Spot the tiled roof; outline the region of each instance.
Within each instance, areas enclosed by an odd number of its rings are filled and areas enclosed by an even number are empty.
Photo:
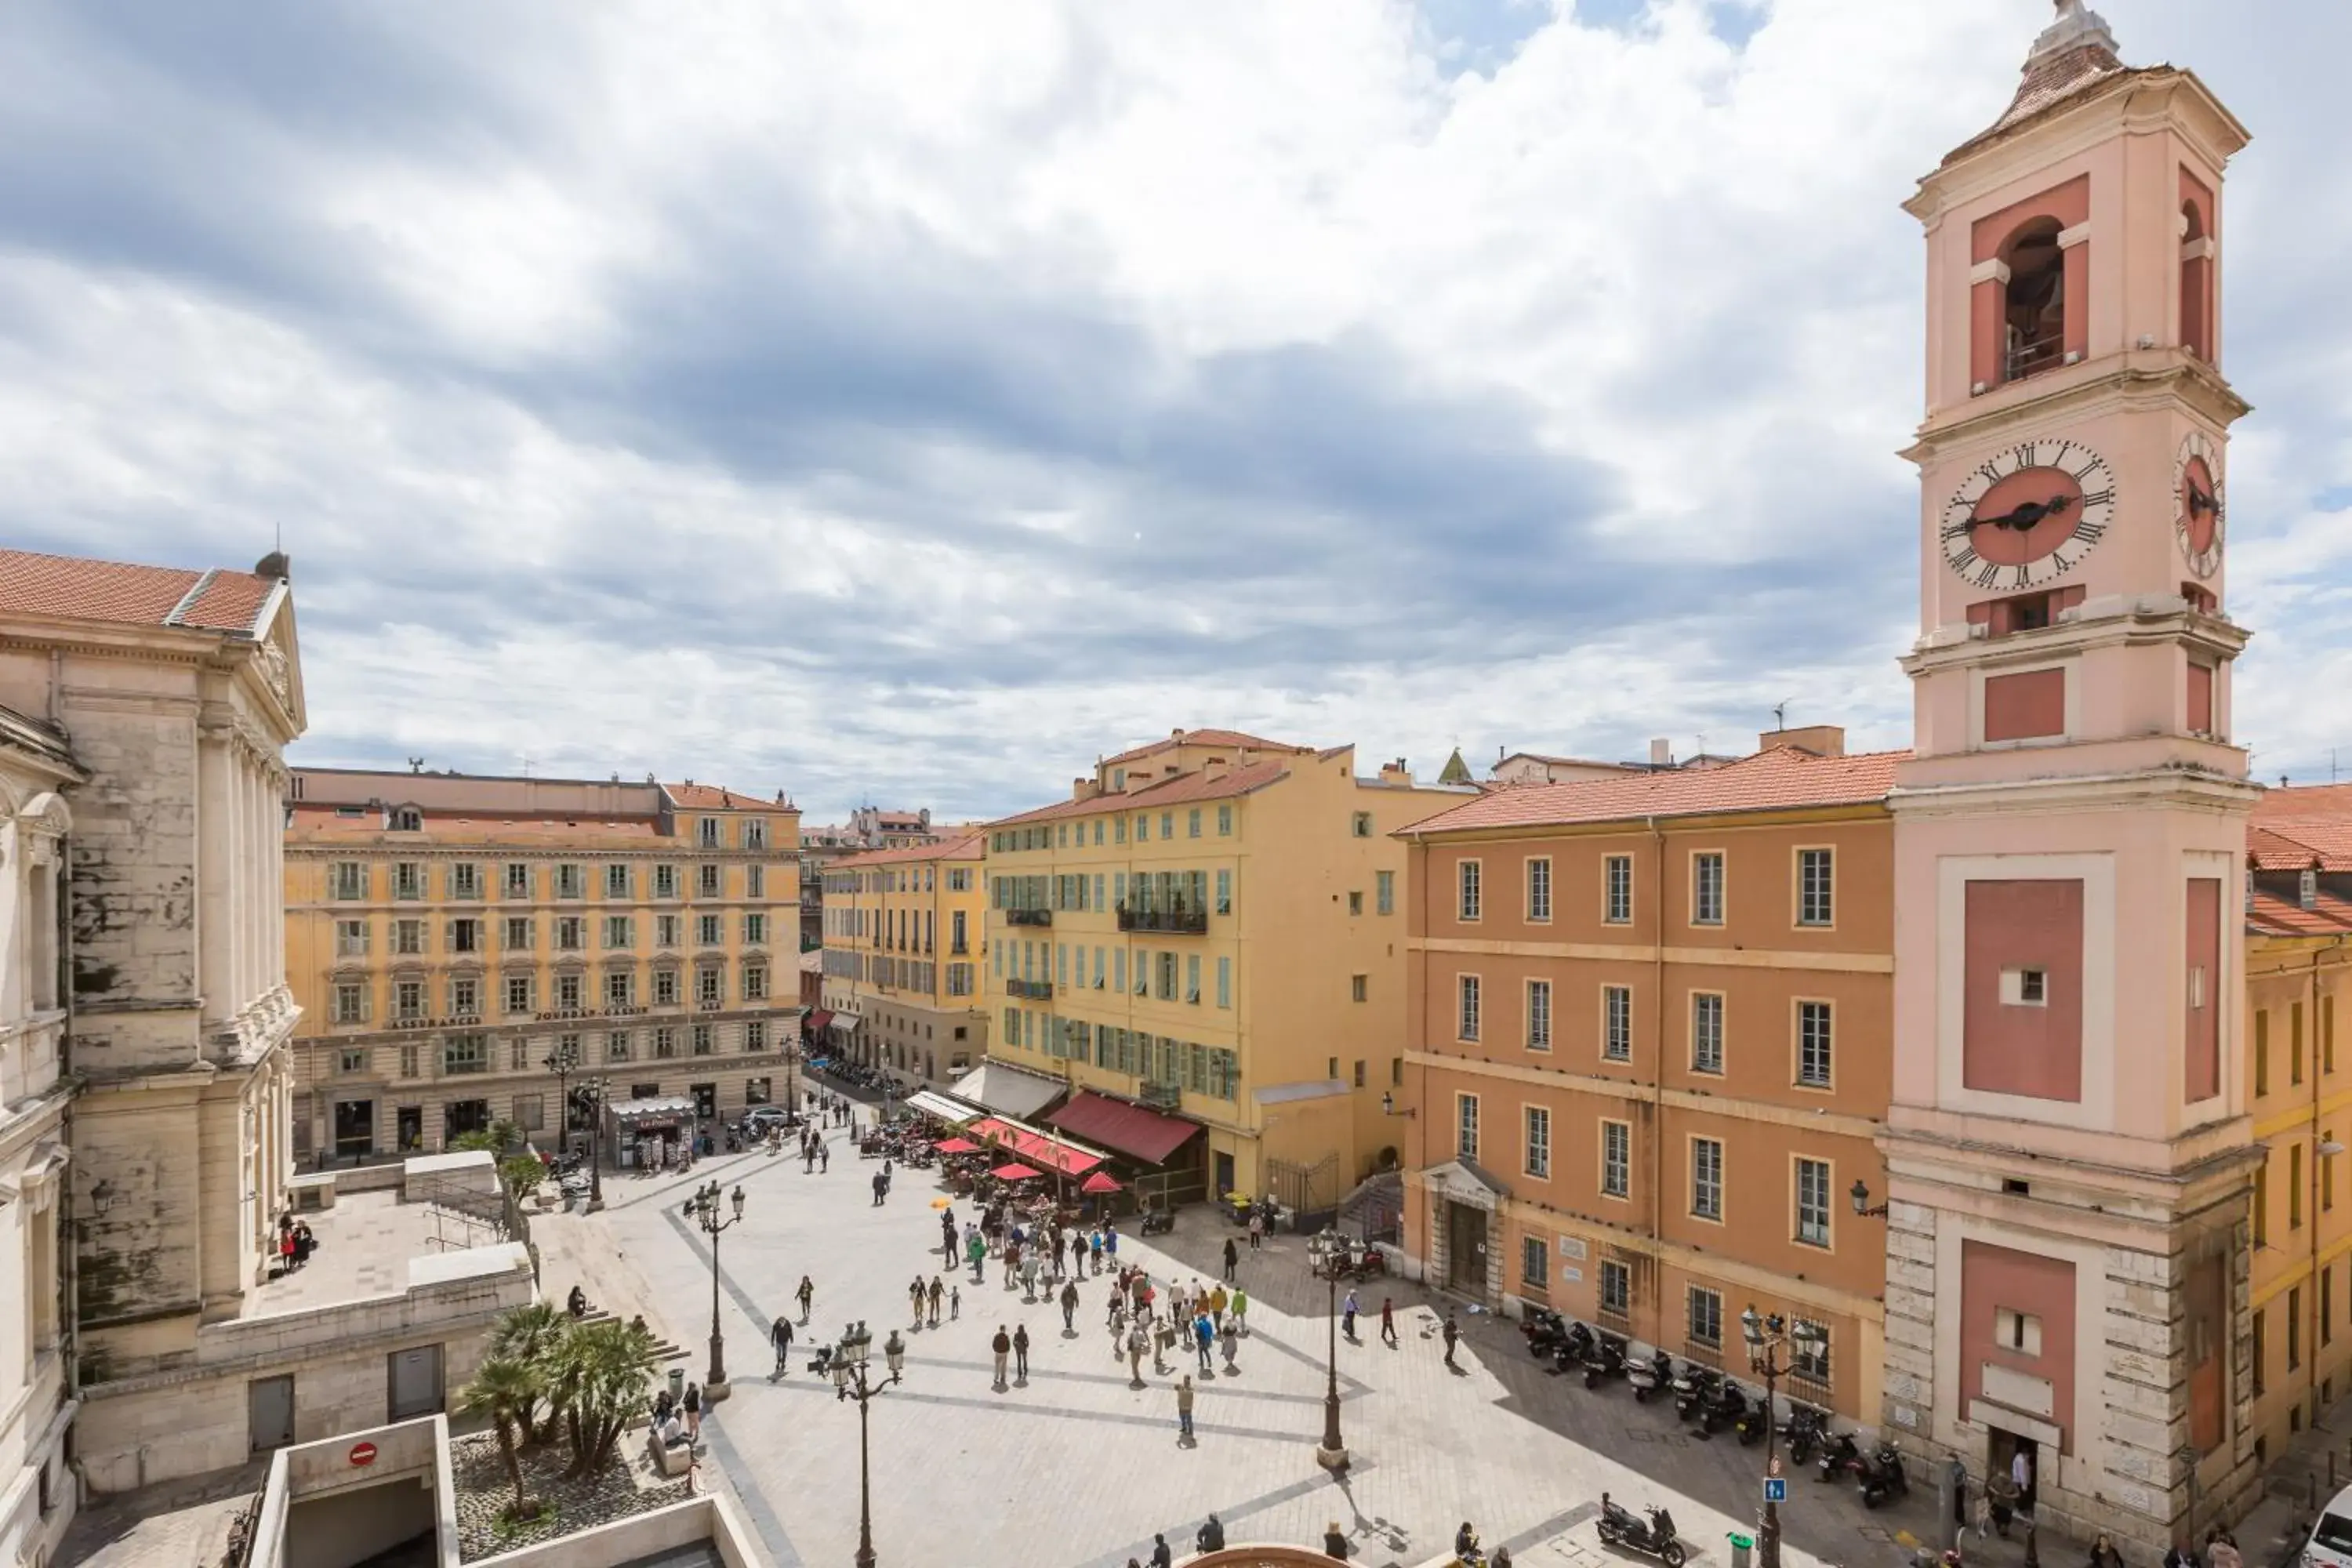
[[[1234,731],[1219,729],[1202,729],[1178,732],[1168,739],[1149,743],[1103,760],[1102,765],[1121,764],[1181,745],[1219,746],[1286,753],[1305,752],[1312,748],[1262,738]]]
[[[1212,775],[1201,771],[1186,773],[1135,792],[1105,794],[1081,800],[1068,800],[987,824],[992,828],[1066,818],[1232,798],[1252,793],[1286,777],[1288,770],[1282,762],[1267,760]]]
[[[2301,936],[2339,937],[2352,932],[2352,902],[2323,891],[2317,896],[2315,908],[2305,910],[2297,901],[2258,890],[2245,916],[2246,930],[2256,934],[2285,937]]]
[[[2352,870],[2352,784],[2283,786],[2266,790],[2253,810],[2248,838],[2249,853],[2258,868],[2267,870],[2299,870],[2317,861],[2321,869],[2333,872]]]
[[[0,613],[158,627],[166,626],[256,636],[258,617],[278,582],[247,573],[215,569],[208,571],[108,562],[0,549]]]
[[[955,859],[978,859],[982,857],[984,843],[982,835],[972,834],[940,842],[879,850],[841,858],[831,862],[827,869],[851,869],[876,866]]]
[[[1685,816],[1874,803],[1886,798],[1896,766],[1910,755],[1904,751],[1827,758],[1781,746],[1723,766],[1694,772],[1636,773],[1625,776],[1502,787],[1399,831],[1412,837],[1486,828],[1548,826],[1665,816]]]
[[[710,811],[751,811],[795,813],[798,809],[784,802],[763,800],[742,795],[723,787],[689,783],[677,784],[665,784],[662,787],[677,807]]]

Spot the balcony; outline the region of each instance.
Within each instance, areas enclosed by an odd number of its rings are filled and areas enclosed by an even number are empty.
[[[1179,934],[1205,934],[1208,928],[1208,912],[1203,909],[1188,909],[1181,906],[1164,910],[1141,908],[1121,904],[1117,910],[1118,929],[1124,932],[1135,931]]]
[[[1042,980],[1026,980],[1015,978],[1005,981],[1005,989],[1009,995],[1039,1001],[1051,1000],[1054,991],[1053,982]]]
[[[1174,1082],[1146,1082],[1141,1087],[1139,1098],[1140,1103],[1155,1109],[1174,1110],[1180,1109],[1183,1091],[1181,1084]]]
[[[1007,925],[1021,926],[1049,927],[1053,924],[1051,910],[1044,908],[1025,909],[1015,909],[1008,908],[1003,912]]]

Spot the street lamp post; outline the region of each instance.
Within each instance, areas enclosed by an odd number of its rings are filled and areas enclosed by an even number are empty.
[[[568,1078],[579,1067],[579,1055],[576,1042],[566,1037],[560,1037],[543,1061],[543,1067],[557,1077],[559,1083],[558,1150],[560,1155],[570,1153],[571,1110],[568,1096]]]
[[[607,1079],[600,1075],[586,1090],[591,1094],[593,1115],[592,1120],[591,1190],[587,1205],[587,1212],[599,1212],[604,1207],[601,1191],[602,1136],[607,1100]]]
[[[1801,1319],[1791,1323],[1778,1314],[1760,1317],[1752,1303],[1743,1312],[1740,1320],[1751,1373],[1761,1377],[1765,1383],[1766,1476],[1769,1480],[1778,1476],[1776,1403],[1777,1382],[1790,1372],[1794,1363],[1780,1362],[1780,1355],[1791,1348],[1811,1352],[1826,1338],[1820,1326]],[[1777,1503],[1768,1496],[1763,1502],[1759,1532],[1759,1568],[1780,1568],[1780,1529]]]
[[[1336,1363],[1339,1260],[1345,1253],[1336,1231],[1328,1231],[1309,1241],[1317,1270],[1326,1277],[1328,1310],[1327,1324],[1327,1393],[1324,1404],[1324,1432],[1316,1456],[1319,1464],[1334,1473],[1347,1469],[1350,1461],[1342,1436],[1340,1421],[1340,1398],[1337,1384]]]
[[[702,1394],[707,1403],[725,1398],[728,1391],[723,1358],[723,1338],[720,1326],[719,1238],[724,1230],[743,1221],[746,1196],[739,1184],[731,1194],[732,1218],[723,1213],[720,1184],[715,1179],[685,1201],[684,1211],[711,1239],[712,1304],[709,1370]]]
[[[868,1382],[872,1339],[863,1321],[849,1325],[828,1363],[837,1392],[837,1400],[855,1400],[860,1411],[860,1538],[855,1561],[857,1568],[874,1568],[876,1558],[872,1536],[870,1505],[870,1457],[867,1408],[871,1400],[901,1380],[906,1347],[898,1331],[893,1330],[884,1346],[888,1375],[878,1383]]]

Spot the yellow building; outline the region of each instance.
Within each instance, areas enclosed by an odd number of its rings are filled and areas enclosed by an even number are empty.
[[[824,871],[822,1006],[808,1023],[812,1051],[822,1046],[853,1059],[942,1086],[975,1067],[986,1053],[988,1018],[979,980],[986,903],[982,878],[983,839],[976,833],[944,841],[876,851],[835,860]]]
[[[992,824],[988,830],[987,985],[993,1060],[1063,1079],[1073,1096],[1048,1121],[1164,1174],[1172,1197],[1245,1190],[1310,1210],[1330,1207],[1369,1171],[1393,1161],[1397,1125],[1383,1118],[1381,1099],[1402,1084],[1405,1047],[1403,882],[1407,850],[1391,833],[1464,800],[1466,791],[1417,787],[1401,763],[1358,778],[1352,745],[1319,750],[1202,729],[1111,757],[1075,782],[1070,800]]]
[[[2250,1384],[2256,1453],[2262,1460],[2283,1453],[2288,1442],[2352,1384],[2352,1191],[2338,1192],[2346,1178],[2344,1146],[2352,1137],[2352,1061],[2339,1062],[2336,1048],[2337,1000],[2352,989],[2352,785],[2270,790],[2257,808],[2248,835],[2252,894],[2245,915],[2248,1103],[2267,1157],[2256,1175],[2252,1197]]]
[[[796,807],[708,786],[305,769],[290,779],[285,840],[287,971],[302,1015],[294,1043],[296,1152],[314,1166],[430,1151],[505,1118],[544,1144],[554,1142],[561,1063],[572,1086],[600,1079],[611,1101],[690,1096],[698,1120],[730,1119],[785,1092],[798,1009],[798,819]],[[584,1133],[593,1118],[575,1094],[572,1130]]]

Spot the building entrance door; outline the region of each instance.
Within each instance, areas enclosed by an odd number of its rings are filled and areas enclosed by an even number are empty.
[[[374,1152],[373,1100],[337,1101],[334,1108],[334,1153],[339,1158],[361,1158]]]
[[[404,1153],[417,1152],[423,1148],[422,1119],[424,1110],[419,1106],[403,1106],[396,1109],[396,1135],[398,1151]]]
[[[698,1083],[691,1086],[691,1092],[695,1101],[697,1116],[704,1121],[715,1121],[718,1115],[717,1087],[712,1083]]]
[[[1463,1203],[1448,1203],[1448,1251],[1447,1281],[1449,1289],[1483,1298],[1487,1287],[1487,1215],[1485,1211]]]
[[[490,1123],[489,1104],[485,1099],[450,1101],[445,1108],[445,1148],[457,1139],[470,1133],[488,1132]]]
[[[1987,1479],[2000,1479],[2016,1487],[2019,1495],[2013,1508],[2031,1511],[2038,1479],[2038,1442],[2033,1438],[2018,1435],[1995,1426],[1989,1430]]]
[[[395,1422],[436,1413],[443,1409],[443,1346],[437,1343],[394,1352],[388,1356],[388,1397],[389,1419]]]
[[[1231,1152],[1223,1151],[1213,1153],[1214,1189],[1212,1197],[1222,1203],[1225,1194],[1234,1190],[1235,1168],[1234,1155]]]
[[[255,1380],[249,1384],[249,1451],[260,1454],[292,1443],[294,1436],[294,1379],[290,1374]]]

